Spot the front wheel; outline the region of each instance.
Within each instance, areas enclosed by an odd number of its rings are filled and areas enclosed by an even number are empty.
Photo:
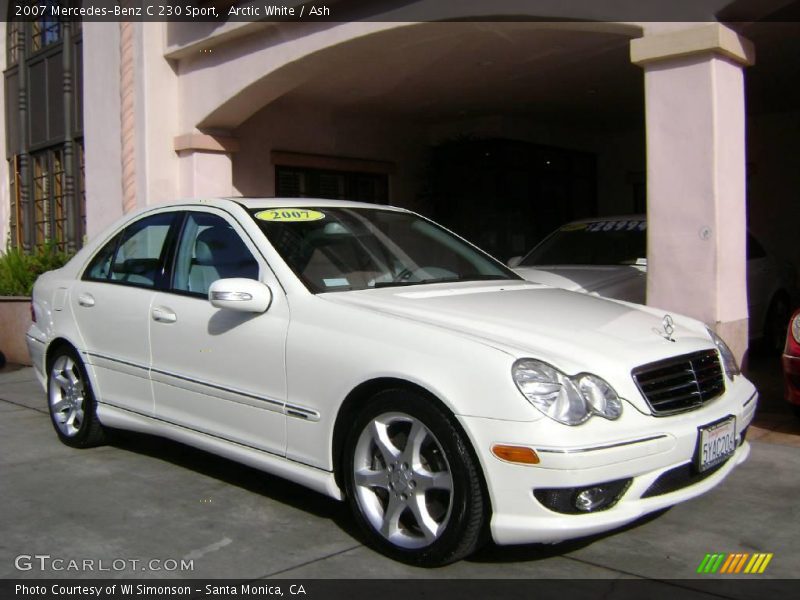
[[[356,420],[346,443],[344,472],[348,501],[359,525],[374,548],[390,557],[419,566],[438,566],[457,561],[475,550],[480,540],[486,511],[483,489],[477,464],[462,434],[445,413],[428,398],[403,390],[390,390],[377,394]]]
[[[48,401],[50,417],[59,439],[68,446],[82,448],[99,445],[105,442],[105,432],[95,413],[96,404],[85,369],[76,352],[69,348],[65,347],[57,350],[50,363],[48,379]]]

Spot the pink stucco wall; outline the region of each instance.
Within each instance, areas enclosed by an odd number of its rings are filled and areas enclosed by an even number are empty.
[[[0,297],[0,350],[5,356],[7,362],[12,363],[29,365],[31,364],[25,340],[25,334],[31,323],[30,314],[30,298]]]

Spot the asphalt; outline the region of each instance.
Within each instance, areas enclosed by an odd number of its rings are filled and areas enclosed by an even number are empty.
[[[779,368],[766,358],[751,361],[752,376],[763,392],[756,425],[749,434],[753,450],[749,459],[710,493],[611,533],[554,545],[486,546],[471,558],[440,569],[419,569],[389,560],[364,546],[344,505],[289,482],[179,444],[140,434],[117,435],[110,446],[78,451],[59,444],[48,418],[44,394],[30,369],[6,365],[0,376],[0,578],[92,577],[205,578],[352,578],[623,579],[690,580],[686,585],[722,575],[697,575],[696,570],[706,553],[767,552],[774,555],[764,574],[747,577],[769,580],[798,578],[800,515],[796,496],[800,486],[800,424],[781,400]],[[30,570],[19,570],[21,556],[45,555],[66,559],[60,571],[34,564]],[[192,570],[141,570],[151,560],[192,560]],[[69,569],[68,559],[95,560],[95,571]],[[96,569],[117,559],[127,561],[123,568],[98,573]],[[730,597],[758,597],[744,586]]]

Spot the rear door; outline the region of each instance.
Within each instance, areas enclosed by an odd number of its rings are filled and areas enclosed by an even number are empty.
[[[205,208],[187,211],[177,244],[169,290],[155,293],[148,321],[152,346],[151,372],[157,418],[200,432],[284,456],[286,441],[284,406],[287,392],[285,374],[285,343],[289,320],[288,304],[282,289],[253,242],[230,215],[221,210]],[[241,277],[264,281],[270,288],[273,295],[272,306],[263,314],[244,313],[213,307],[207,300],[209,286],[215,279]]]
[[[150,307],[157,287],[163,283],[168,241],[174,234],[177,212],[170,211],[147,215],[132,223],[116,235],[98,251],[90,262],[81,279],[74,284],[70,297],[70,306],[81,335],[87,364],[94,369],[99,401],[151,416],[153,411],[152,392],[148,372],[150,361],[150,345],[148,329]]]

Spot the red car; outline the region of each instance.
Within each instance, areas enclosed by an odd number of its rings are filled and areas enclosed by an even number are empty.
[[[783,364],[785,391],[786,400],[792,404],[796,414],[800,417],[800,309],[793,314],[789,324],[784,352],[782,359]]]

